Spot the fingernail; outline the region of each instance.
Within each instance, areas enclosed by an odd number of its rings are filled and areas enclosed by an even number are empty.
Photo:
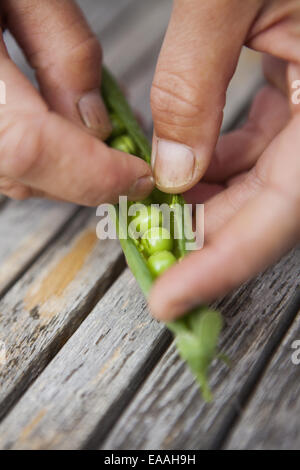
[[[154,178],[151,176],[144,176],[135,181],[135,182],[128,193],[128,196],[129,200],[133,200],[136,201],[145,199],[154,188],[155,184]]]
[[[82,96],[78,103],[78,109],[82,120],[86,127],[91,131],[98,137],[104,140],[111,134],[112,128],[108,113],[99,91],[100,90],[96,89],[89,92]]]
[[[154,137],[153,142],[152,158],[151,162],[156,184],[161,189],[179,190],[193,181],[195,169],[197,163],[195,153],[193,149],[183,144]]]

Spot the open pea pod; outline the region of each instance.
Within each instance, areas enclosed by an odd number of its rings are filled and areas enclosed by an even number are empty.
[[[168,323],[168,328],[173,332],[178,350],[181,356],[187,363],[195,376],[202,392],[203,397],[206,401],[210,401],[212,397],[207,377],[209,367],[214,358],[221,357],[217,349],[219,337],[223,322],[220,313],[212,310],[205,306],[200,306],[178,320]],[[114,78],[107,69],[103,67],[102,82],[102,93],[111,116],[113,127],[113,132],[107,143],[114,148],[133,154],[143,159],[149,164],[151,159],[151,147],[118,85]],[[156,276],[150,268],[151,259],[146,257],[141,243],[131,238],[128,230],[127,217],[123,217],[122,213],[117,205],[116,222],[118,235],[122,232],[120,242],[129,267],[136,278],[145,296],[147,297],[154,281]],[[186,245],[190,240],[185,239],[185,232],[183,224],[184,217],[177,212],[183,211],[185,202],[181,195],[170,195],[155,189],[145,203],[149,205],[154,204],[167,204],[172,210],[172,224],[173,230],[170,235],[174,238],[173,252],[169,254],[169,258],[180,259],[186,254]],[[182,235],[176,238],[174,232]]]

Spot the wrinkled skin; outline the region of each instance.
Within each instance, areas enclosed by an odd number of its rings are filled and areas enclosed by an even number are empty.
[[[206,243],[204,249],[191,254],[177,266],[173,267],[158,280],[152,292],[150,306],[155,316],[165,320],[178,316],[200,302],[207,302],[226,293],[274,262],[300,241],[300,104],[293,104],[292,97],[300,99],[300,92],[293,88],[294,80],[300,80],[300,2],[296,0],[253,0],[242,2],[238,0],[213,0],[209,2],[198,0],[179,0],[174,2],[174,10],[158,64],[152,92],[152,101],[156,135],[166,140],[183,143],[195,150],[201,164],[188,185],[186,197],[190,202],[205,202],[205,233]],[[234,131],[217,140],[228,83],[234,71],[243,44],[264,53],[264,73],[270,84],[262,89],[255,98],[247,121],[242,128]]]
[[[139,159],[108,148],[99,139],[105,140],[111,130],[110,122],[99,92],[101,77],[101,48],[77,6],[70,0],[6,0],[0,3],[0,15],[2,22],[12,33],[24,51],[29,62],[35,70],[40,89],[39,94],[9,58],[1,33],[0,38],[0,61],[1,79],[6,85],[7,105],[0,105],[0,192],[12,198],[23,199],[32,196],[45,196],[93,206],[103,202],[117,202],[119,194],[126,194],[133,200],[140,197],[146,197],[153,187],[151,169]],[[83,106],[85,110],[83,116],[79,112]]]

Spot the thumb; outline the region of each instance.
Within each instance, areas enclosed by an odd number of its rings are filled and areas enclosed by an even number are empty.
[[[97,39],[90,29],[78,6],[71,0],[14,0],[9,0],[5,3],[7,24],[23,49],[31,65],[35,70],[42,94],[52,110],[73,121],[89,129],[92,134],[104,140],[111,133],[111,125],[99,91],[101,79],[101,48]]]
[[[151,93],[151,101],[154,124],[154,130],[152,164],[157,186],[164,191],[171,193],[183,192],[196,184],[206,171],[218,137],[222,120],[227,87],[236,67],[241,48],[246,39],[248,32],[261,4],[261,1],[242,2],[238,0],[212,0],[208,1],[190,0],[175,0],[172,14],[158,62]]]

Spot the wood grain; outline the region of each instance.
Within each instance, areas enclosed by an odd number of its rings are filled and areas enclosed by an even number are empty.
[[[300,450],[300,423],[299,419],[300,411],[300,353],[296,354],[295,358],[299,364],[292,363],[292,357],[297,351],[292,348],[294,342],[298,340],[298,351],[300,351],[300,310],[297,318],[291,327],[288,334],[279,346],[277,351],[256,389],[239,422],[235,428],[231,437],[226,444],[226,449],[252,449],[291,450]]]
[[[41,251],[63,228],[67,222],[75,213],[77,209],[74,205],[65,203],[58,203],[42,200],[30,200],[23,202],[8,201],[0,212],[0,298],[3,293],[21,274],[33,261],[37,257]]]
[[[173,346],[169,348],[147,379],[149,371],[156,363],[169,339],[163,327],[149,318],[144,300],[131,275],[126,271],[114,284],[79,328],[35,382],[28,390],[0,426],[0,447],[17,449],[44,448],[66,449],[83,447],[94,448],[105,439],[109,430],[114,428],[102,447],[106,449],[191,449],[212,447],[228,419],[228,413],[239,408],[245,387],[249,389],[249,376],[255,372],[259,360],[267,361],[266,345],[271,345],[278,326],[284,321],[285,309],[291,294],[295,288],[295,273],[299,265],[299,252],[293,252],[272,269],[222,302],[221,307],[227,321],[227,326],[223,334],[222,347],[234,359],[231,371],[218,363],[212,370],[212,382],[215,398],[213,405],[205,405],[190,373],[177,355]],[[38,416],[42,418],[28,431],[28,424]],[[145,382],[136,395],[132,398],[137,388],[147,378]],[[114,427],[115,422],[125,408],[124,414]],[[281,275],[286,277],[284,284]]]
[[[45,229],[35,228],[34,215],[26,208],[19,209],[19,222],[25,219],[23,229],[14,222],[5,237],[1,237],[4,215],[13,221],[18,209],[6,211],[6,204],[0,211],[0,262],[17,268],[6,277],[2,292],[16,282],[0,303],[0,340],[4,337],[7,348],[7,364],[0,368],[0,416],[7,415],[0,425],[0,447],[16,449],[76,449],[80,447],[113,449],[154,448],[216,448],[223,441],[277,345],[288,326],[285,316],[285,309],[295,289],[299,272],[299,251],[294,251],[266,273],[222,301],[220,307],[226,318],[227,325],[222,338],[222,347],[234,359],[231,371],[219,364],[212,367],[212,383],[216,401],[211,407],[203,403],[190,373],[179,359],[164,327],[150,318],[142,295],[128,270],[122,274],[90,313],[91,309],[124,267],[118,242],[96,242],[94,235],[94,219],[90,211],[82,211],[50,247],[50,243],[61,226],[51,232],[56,216],[38,220]],[[81,5],[104,47],[104,60],[127,88],[130,103],[143,115],[146,128],[150,131],[152,125],[149,98],[151,83],[157,58],[172,6],[172,0],[153,0],[147,3],[136,0],[79,0]],[[223,129],[228,128],[246,105],[261,81],[258,55],[245,49],[239,67],[228,92]],[[34,78],[9,34],[7,39],[14,58],[29,77]],[[18,252],[16,240],[8,250],[3,241],[11,236],[20,242],[20,263],[6,261]],[[33,263],[32,267],[21,278],[22,272]],[[31,236],[35,230],[38,234],[37,239]],[[19,239],[18,230],[25,236]]]
[[[131,273],[127,269],[97,305],[75,333],[21,399],[0,426],[0,448],[37,449],[76,449],[84,445],[86,438],[90,436],[91,431],[97,429],[97,433],[105,435],[113,420],[117,419],[124,405],[130,399],[141,382],[147,375],[170,340],[170,337],[163,326],[150,317],[146,307],[146,303]]]
[[[205,404],[200,396],[192,376],[178,356],[173,345],[169,348],[121,418],[102,447],[106,449],[204,449],[217,447],[236,416],[240,412],[243,401],[255,384],[261,368],[265,366],[278,342],[278,329],[285,331],[287,322],[286,307],[299,282],[300,249],[291,253],[272,269],[241,288],[222,302],[219,307],[226,320],[226,327],[222,335],[221,349],[227,353],[233,362],[230,370],[219,362],[213,366],[211,382],[215,401],[211,404]]]
[[[3,298],[0,303],[0,338],[5,341],[7,360],[5,365],[0,370],[0,415],[6,413],[11,405],[58,351],[64,343],[69,338],[110,284],[124,267],[118,240],[96,240],[96,221],[94,210],[82,212],[66,229],[64,233],[51,248],[46,251]]]

